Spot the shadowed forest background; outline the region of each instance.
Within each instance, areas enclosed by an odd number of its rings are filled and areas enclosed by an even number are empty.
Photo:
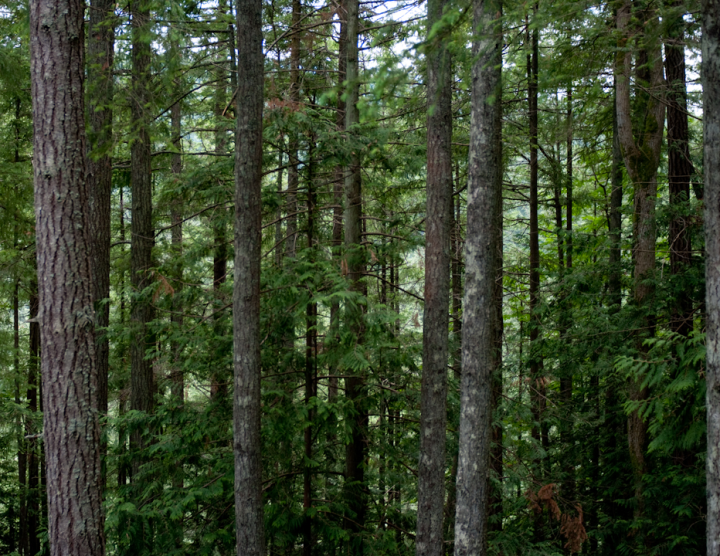
[[[493,139],[501,169],[501,215],[487,218],[496,235],[492,369],[487,541],[490,555],[704,555],[706,518],[705,318],[702,112],[700,77],[700,1],[648,0],[600,3],[581,0],[503,1],[496,29],[502,33],[501,87],[487,99],[502,124]],[[266,553],[271,556],[410,555],[416,551],[424,326],[430,301],[427,277],[439,260],[427,255],[429,158],[427,127],[436,107],[428,91],[428,61],[449,73],[451,143],[444,163],[449,169],[440,250],[447,254],[440,336],[441,373],[447,381],[445,447],[440,449],[443,551],[453,554],[460,407],[461,357],[473,50],[473,4],[465,0],[434,1],[436,12],[428,23],[426,2],[372,0],[359,3],[357,78],[348,77],[347,0],[267,0],[263,2],[264,101],[262,154],[260,323],[262,488]],[[95,278],[97,338],[107,553],[114,555],[223,555],[235,552],[233,429],[233,223],[235,127],[239,85],[235,7],[231,1],[137,0],[127,4],[98,0],[86,9],[86,119],[89,179],[109,197],[91,199],[92,230],[109,248],[92,252],[93,264],[109,264],[109,282]],[[0,554],[49,555],[44,457],[32,158],[33,146],[28,5],[1,0],[0,13]],[[348,240],[348,212],[357,215],[357,239]],[[349,127],[346,111],[349,97],[359,113]]]

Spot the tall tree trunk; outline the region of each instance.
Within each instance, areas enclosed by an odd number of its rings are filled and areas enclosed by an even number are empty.
[[[299,147],[298,134],[294,129],[289,133],[289,150],[288,185],[286,206],[287,210],[287,236],[285,253],[287,257],[294,258],[296,254],[298,213],[297,198],[299,179],[299,168],[298,151]],[[291,108],[294,112],[299,109],[300,95],[300,52],[301,40],[300,24],[302,8],[301,0],[292,0],[291,28],[292,32],[290,60],[290,94]]]
[[[51,556],[103,556],[105,547],[100,448],[100,433],[97,367],[96,363],[91,259],[92,245],[86,165],[84,91],[84,3],[77,0],[33,1],[30,5],[31,74],[34,133],[34,177],[37,257],[39,284],[39,322],[41,327],[44,418],[43,438],[47,459],[48,507],[48,536]]]
[[[226,280],[228,259],[225,198],[221,193],[216,198],[218,205],[216,215],[213,215],[212,227],[213,235],[213,287],[215,299],[215,336],[221,338],[224,334],[222,328],[222,320],[220,311],[223,304],[221,298],[221,289]],[[215,94],[215,114],[216,120],[215,151],[218,156],[224,155],[227,149],[227,137],[223,114],[226,102],[227,74],[224,64],[225,60],[219,55],[217,74],[217,80]],[[227,399],[229,375],[226,369],[220,364],[211,377],[211,396],[214,401],[222,402]],[[215,348],[213,357],[222,362],[226,354]],[[219,7],[224,14],[226,8],[222,0]]]
[[[610,240],[609,261],[610,271],[608,283],[610,302],[614,312],[619,311],[622,299],[621,278],[621,239],[622,217],[620,210],[622,205],[623,191],[623,162],[617,127],[617,102],[614,102],[613,111],[613,132],[610,205],[608,216],[608,224]]]
[[[704,161],[706,267],[707,353],[706,376],[707,440],[706,478],[707,482],[707,555],[712,556],[720,554],[720,151],[716,148],[720,142],[720,0],[706,0],[703,5],[702,50],[703,69],[702,74],[703,97]]]
[[[573,433],[573,424],[571,416],[573,415],[573,365],[566,365],[560,380],[560,395],[563,414],[561,424],[561,441],[566,451],[564,457],[565,461],[563,495],[567,500],[573,501],[575,497],[575,472],[576,462]],[[567,102],[566,123],[567,127],[566,148],[566,226],[565,240],[566,268],[569,272],[572,266],[573,196],[573,122],[572,99],[572,87],[568,85],[567,94]],[[571,318],[567,286],[563,284],[561,307],[561,336],[566,336],[571,324]]]
[[[28,419],[26,423],[27,447],[28,496],[27,503],[28,529],[28,556],[35,556],[40,550],[39,528],[40,524],[40,504],[38,443],[36,438],[37,432],[34,427],[32,419]],[[39,324],[37,320],[38,312],[38,300],[37,283],[34,279],[30,284],[29,295],[29,350],[27,400],[29,412],[33,415],[38,411],[38,379],[40,340]]]
[[[666,13],[665,18],[668,31],[668,36],[665,43],[665,67],[667,82],[667,129],[668,171],[671,217],[669,228],[670,266],[673,275],[683,275],[691,261],[691,248],[689,226],[686,207],[690,197],[690,183],[694,168],[690,158],[687,106],[684,38],[684,4],[678,0],[673,0],[671,13]],[[686,336],[692,331],[693,325],[692,299],[689,291],[684,288],[676,293],[677,298],[671,314],[671,329]]]
[[[618,137],[626,168],[634,187],[634,220],[633,224],[634,256],[634,301],[640,312],[651,299],[652,287],[648,282],[655,267],[655,201],[657,193],[657,170],[660,159],[660,150],[663,134],[665,106],[657,96],[663,87],[663,72],[660,48],[653,32],[658,26],[657,14],[652,11],[643,15],[646,42],[637,54],[635,75],[638,85],[635,97],[635,118],[631,112],[630,77],[632,53],[629,45],[631,8],[630,0],[624,0],[617,12],[617,26],[620,36],[616,65],[616,100]],[[647,425],[636,410],[628,417],[628,443],[635,484],[635,515],[639,518],[644,514],[643,477],[646,471],[645,455],[647,440]],[[654,324],[653,316],[646,313],[641,319],[637,336],[638,350],[644,351],[642,340],[651,335]],[[645,399],[648,394],[647,388],[642,386],[642,377],[630,380],[628,392],[631,402]],[[634,130],[633,121],[644,123]]]
[[[529,297],[530,324],[529,328],[530,348],[529,363],[534,421],[532,434],[536,441],[544,445],[543,423],[545,404],[545,386],[544,379],[541,375],[543,366],[539,347],[540,321],[538,316],[540,273],[538,202],[538,47],[538,30],[535,26],[531,31],[528,25],[527,38],[530,44],[530,50],[527,55],[530,158],[529,168],[530,172],[530,199],[529,238],[530,242]],[[537,15],[537,3],[532,12]]]
[[[499,1],[475,0],[473,6],[473,53],[471,117],[467,219],[467,231],[465,243],[465,290],[463,300],[463,321],[461,402],[455,531],[455,556],[484,556],[487,552],[486,542],[487,514],[486,510],[492,412],[491,399],[493,364],[493,352],[495,345],[493,302],[496,277],[495,229],[499,179],[497,175],[501,167],[497,139],[500,133],[495,129],[500,121],[497,117],[502,45]]]
[[[313,455],[313,445],[312,438],[314,417],[315,413],[311,406],[313,397],[317,397],[316,386],[317,326],[317,303],[311,300],[308,304],[306,310],[306,342],[305,365],[305,401],[308,422],[304,430],[304,453],[305,457],[303,473],[303,508],[305,513],[303,523],[303,556],[312,556],[312,520],[309,513],[312,506],[312,467],[310,463]],[[307,204],[307,240],[311,264],[316,260],[312,251],[315,246],[315,237],[316,197],[314,181],[314,155],[313,150],[315,138],[310,136],[309,142],[307,182],[308,191]],[[310,282],[310,292],[316,287]]]
[[[364,371],[358,371],[345,379],[346,396],[353,410],[350,427],[351,439],[346,448],[345,488],[348,512],[345,518],[345,528],[350,531],[350,556],[361,556],[365,549],[361,534],[364,528],[366,510],[364,476],[365,446],[368,416],[364,398]],[[362,276],[364,268],[364,251],[362,247],[362,207],[360,155],[355,146],[345,171],[345,194],[344,227],[345,261],[351,289],[357,296],[361,296],[363,291]],[[358,102],[359,92],[358,69],[358,0],[346,0],[347,19],[346,64],[346,96],[345,129],[353,142],[359,120]],[[363,341],[363,317],[360,304],[353,300],[347,304],[345,313],[349,329],[355,337],[356,344],[355,349],[360,349]]]
[[[89,150],[87,163],[93,248],[93,296],[96,314],[96,325],[99,330],[97,341],[98,389],[100,415],[107,416],[108,407],[109,343],[104,331],[109,323],[111,219],[112,165],[111,153],[113,144],[112,131],[113,72],[115,29],[114,1],[110,0],[92,0],[90,4],[87,49],[87,73],[88,77],[87,98],[87,118],[89,125]],[[101,457],[103,462],[103,485],[106,481],[107,467],[105,461],[107,450],[107,443],[103,441]]]
[[[446,30],[433,34],[433,28],[441,21],[447,0],[429,0],[426,31],[427,37],[427,190],[425,233],[425,273],[423,331],[423,364],[421,394],[420,451],[418,474],[418,498],[416,540],[416,556],[443,556],[443,512],[445,493],[445,460],[446,418],[450,269],[450,225],[453,208],[452,127],[452,76],[451,59],[447,46]]]
[[[148,0],[132,0],[130,6],[132,21],[132,90],[131,115],[137,135],[131,145],[131,179],[132,197],[131,248],[131,282],[135,295],[131,307],[131,327],[133,338],[131,350],[130,406],[132,410],[150,413],[153,407],[154,382],[152,361],[146,357],[147,352],[153,345],[153,336],[147,324],[154,319],[154,311],[149,298],[143,291],[152,283],[151,273],[154,236],[152,217],[151,146],[149,134],[150,115],[148,105],[150,101],[149,87],[151,50],[150,45],[150,6]],[[139,429],[131,433],[131,446],[136,450],[143,448],[146,440]],[[133,476],[137,473],[141,462],[138,456],[133,455]],[[149,542],[149,538],[138,530],[136,540],[141,543]]]
[[[503,378],[502,374],[503,360],[502,344],[504,331],[503,312],[503,185],[503,168],[502,121],[503,110],[502,103],[502,70],[500,70],[496,99],[495,145],[497,149],[496,191],[495,196],[492,248],[495,259],[494,264],[493,319],[492,385],[492,407],[493,415],[498,411],[503,395]],[[503,473],[503,430],[502,419],[493,420],[491,439],[490,469],[498,486],[494,486],[492,482],[488,485],[488,531],[501,531],[503,524],[503,493],[502,489]],[[502,34],[500,40],[503,44]]]
[[[171,319],[173,327],[179,331],[183,326],[183,307],[180,300],[183,286],[183,195],[181,191],[176,191],[170,207],[172,228],[171,233],[171,245],[174,263],[174,274],[175,292],[173,298],[173,313]],[[171,117],[172,141],[174,150],[171,161],[171,170],[176,186],[180,186],[182,170],[181,105],[178,101],[171,107]],[[172,356],[171,387],[171,394],[181,405],[184,401],[184,394],[185,388],[181,357],[182,345],[177,341],[173,341],[171,347]]]
[[[18,412],[15,423],[17,443],[18,481],[20,495],[19,500],[19,529],[18,548],[21,555],[26,555],[28,551],[27,518],[27,453],[26,442],[24,438],[24,429],[22,415]],[[15,402],[17,410],[21,407],[20,386],[20,359],[19,355],[20,345],[19,320],[19,279],[15,278],[12,302],[13,306],[13,356],[14,362],[13,369],[15,374],[14,381],[14,390]],[[15,245],[17,245],[17,223],[15,233]]]
[[[336,256],[340,258],[343,241],[343,221],[344,217],[343,208],[344,168],[338,164],[336,169],[333,187],[333,201],[334,205],[332,233],[332,245]],[[338,77],[339,91],[343,90],[346,76],[347,16],[344,0],[340,0],[338,11],[340,21],[338,57]],[[339,339],[339,326],[340,302],[334,301],[331,306],[330,326],[331,336],[330,340],[332,344],[337,344]],[[342,94],[338,94],[336,117],[336,130],[340,135],[345,131],[345,111],[346,105]],[[333,401],[337,398],[338,386],[337,372],[331,371],[331,376],[329,380],[328,395],[329,400]]]
[[[262,123],[264,76],[262,40],[262,0],[238,0],[236,4],[238,83],[237,121],[235,141],[235,241],[233,306],[234,372],[233,421],[234,427],[236,546],[238,556],[263,556],[265,552],[264,543],[262,490],[262,469],[260,455],[261,372],[260,359],[260,297],[262,138]]]

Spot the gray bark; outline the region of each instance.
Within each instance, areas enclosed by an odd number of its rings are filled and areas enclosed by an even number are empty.
[[[450,221],[453,208],[452,203],[453,178],[452,171],[452,87],[452,67],[444,31],[432,36],[433,27],[441,20],[447,0],[429,0],[427,23],[427,165],[425,239],[425,272],[423,332],[423,366],[421,392],[420,451],[418,474],[418,506],[416,536],[416,556],[441,556],[443,552],[443,509],[445,494],[445,459],[448,344],[450,268]]]
[[[467,216],[467,231],[465,243],[465,283],[463,324],[461,398],[455,530],[455,556],[482,556],[486,554],[488,464],[490,448],[492,374],[493,370],[494,329],[493,301],[496,272],[496,258],[493,226],[497,221],[493,214],[497,209],[498,181],[497,174],[501,167],[497,142],[499,121],[495,113],[498,108],[502,40],[499,25],[495,20],[501,15],[498,1],[474,0],[473,44],[472,97]]]
[[[260,302],[262,127],[264,67],[261,0],[238,0],[236,5],[238,82],[236,132],[235,141],[235,245],[233,307],[234,345],[233,444],[235,460],[235,483],[236,549],[238,556],[264,556],[264,542],[262,494],[261,490],[262,472],[260,453],[261,372],[260,361]]]
[[[703,4],[702,73],[703,97],[705,222],[706,259],[707,361],[706,371],[707,391],[706,397],[707,415],[707,454],[706,463],[707,493],[707,556],[720,556],[720,152],[717,147],[720,143],[720,0],[705,0]]]
[[[44,420],[43,440],[47,458],[48,532],[51,556],[102,556],[105,550],[104,521],[102,506],[98,381],[95,345],[91,255],[92,249],[88,185],[86,179],[86,155],[84,95],[84,2],[76,0],[33,0],[30,5],[31,79],[33,100],[35,213],[39,291],[39,310],[37,318],[41,328]]]

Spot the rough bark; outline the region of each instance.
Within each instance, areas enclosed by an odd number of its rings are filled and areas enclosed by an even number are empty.
[[[636,92],[634,108],[631,104],[630,83],[630,72],[632,57],[629,40],[631,8],[630,0],[624,0],[617,12],[617,27],[620,36],[616,61],[616,111],[619,143],[627,171],[634,188],[633,236],[634,244],[634,301],[640,312],[650,300],[653,289],[649,282],[655,267],[655,202],[657,194],[657,169],[659,164],[664,122],[665,106],[658,96],[663,86],[663,72],[660,46],[654,37],[658,24],[657,14],[652,11],[644,14],[645,27],[637,55],[635,77],[639,86]],[[628,443],[635,484],[636,517],[642,516],[644,509],[642,480],[646,470],[645,454],[647,441],[647,425],[636,410],[628,418]],[[638,348],[642,351],[642,340],[650,334],[654,326],[653,316],[646,313],[640,320],[637,341]],[[631,379],[628,388],[629,398],[634,401],[645,399],[648,394],[647,388],[641,387],[642,378]]]
[[[47,458],[48,533],[51,556],[103,556],[105,549],[104,524],[101,494],[100,430],[91,262],[92,245],[86,163],[84,92],[84,3],[77,0],[50,0],[30,2],[31,80],[33,101],[35,214],[39,296],[38,319],[41,331],[41,356],[44,415],[43,439]]]
[[[482,556],[486,554],[488,462],[489,458],[492,410],[491,403],[494,340],[493,323],[493,301],[496,278],[493,225],[498,221],[492,216],[497,207],[500,164],[496,127],[499,121],[495,114],[498,107],[502,40],[499,25],[496,21],[500,14],[499,1],[475,0],[473,7],[473,52],[475,60],[472,71],[472,93],[467,218],[467,230],[465,244],[465,289],[463,301],[463,320],[461,402],[455,531],[455,556]]]
[[[238,99],[235,144],[235,246],[233,303],[234,374],[233,417],[234,428],[235,484],[236,548],[238,556],[264,556],[264,542],[262,494],[261,490],[262,472],[260,453],[261,372],[260,361],[260,282],[262,143],[263,87],[264,83],[262,39],[262,0],[238,0],[236,4],[238,83]]]
[[[444,31],[432,28],[441,21],[447,0],[429,0],[427,23],[427,162],[425,240],[425,273],[423,331],[423,365],[421,391],[420,448],[418,474],[418,503],[415,547],[417,556],[441,556],[443,552],[443,509],[445,494],[445,462],[446,416],[450,271],[450,227],[453,185],[452,158],[451,60]]]
[[[104,331],[109,323],[111,217],[112,165],[111,151],[113,142],[112,135],[113,70],[115,30],[114,2],[110,0],[92,0],[89,10],[89,19],[87,49],[87,118],[89,126],[87,170],[93,245],[93,297],[96,311],[98,380],[99,410],[102,417],[108,414],[109,344]],[[103,442],[101,457],[105,458],[107,447]],[[103,481],[105,481],[106,466],[103,462]]]
[[[702,55],[703,114],[704,142],[705,237],[706,245],[706,290],[707,332],[706,344],[707,356],[706,370],[707,444],[706,471],[707,487],[707,555],[714,556],[720,555],[720,151],[716,148],[720,141],[720,0],[705,0],[703,4]]]
[[[131,304],[131,327],[133,339],[131,349],[130,409],[150,413],[153,408],[154,383],[152,361],[146,358],[146,353],[153,345],[153,337],[147,323],[154,319],[154,311],[148,295],[142,292],[151,285],[152,250],[154,242],[154,234],[152,220],[151,146],[149,134],[150,115],[148,105],[150,101],[149,85],[150,75],[150,10],[148,0],[133,0],[130,4],[132,40],[131,116],[136,134],[131,145],[131,180],[132,202],[131,243],[131,284],[134,291],[134,297]],[[134,449],[140,449],[145,445],[141,431],[137,430],[131,434],[131,444]],[[133,475],[139,470],[140,461],[136,455],[133,461]],[[140,533],[138,537],[143,543],[146,539]]]
[[[667,84],[667,138],[669,195],[671,218],[669,226],[670,268],[673,275],[683,275],[691,261],[690,227],[687,216],[686,207],[690,197],[690,183],[694,170],[689,151],[689,132],[687,110],[684,34],[683,4],[678,0],[673,0],[672,12],[668,12],[665,17],[668,33],[665,43],[665,65]],[[671,314],[671,328],[675,331],[687,336],[693,327],[692,299],[689,291],[684,288],[676,293],[677,298]]]

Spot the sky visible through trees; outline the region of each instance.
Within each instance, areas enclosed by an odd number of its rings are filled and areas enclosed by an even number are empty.
[[[333,556],[410,555],[720,555],[720,401],[717,397],[720,280],[718,118],[720,107],[720,8],[715,0],[427,0],[131,0],[125,4],[98,0],[0,1],[0,554]]]

